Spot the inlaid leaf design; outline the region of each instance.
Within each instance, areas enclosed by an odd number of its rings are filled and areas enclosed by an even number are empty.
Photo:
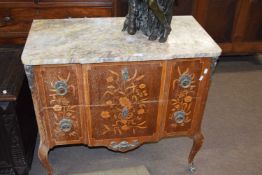
[[[141,82],[145,76],[143,75],[138,75],[137,69],[135,69],[133,75],[129,74],[131,78],[125,81],[121,79],[121,81],[113,77],[120,77],[121,73],[112,70],[108,70],[109,74],[105,79],[105,82],[107,87],[107,91],[105,91],[102,97],[106,105],[110,106],[114,101],[114,107],[110,108],[110,110],[102,111],[100,115],[103,120],[108,121],[109,124],[104,125],[104,129],[101,134],[104,135],[109,133],[113,133],[115,135],[121,135],[125,133],[130,131],[136,134],[136,130],[147,129],[145,114],[146,114],[146,104],[140,105],[138,107],[134,107],[134,104],[140,103],[144,103],[149,99],[147,98],[148,94],[147,87],[145,83]]]
[[[169,116],[170,126],[173,128],[175,128],[179,126],[183,126],[187,123],[189,123],[193,120],[189,117],[192,113],[192,107],[193,97],[195,96],[196,92],[196,85],[195,74],[190,72],[190,70],[188,67],[183,73],[181,70],[179,66],[177,68],[177,73],[178,77],[182,77],[181,76],[186,74],[190,76],[192,79],[192,81],[189,88],[184,89],[180,88],[177,88],[180,90],[176,91],[174,98],[171,99],[171,103],[172,107]],[[176,123],[173,118],[173,114],[178,111],[184,111],[186,116],[184,122],[180,123]],[[179,83],[180,83],[179,78],[172,80],[172,88],[173,90],[180,86]]]

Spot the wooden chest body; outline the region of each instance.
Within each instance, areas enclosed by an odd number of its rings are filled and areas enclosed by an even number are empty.
[[[211,69],[210,69],[212,61],[208,58],[197,58],[193,59],[181,59],[166,61],[159,61],[93,64],[73,64],[57,65],[35,66],[31,68],[34,76],[32,88],[33,96],[36,107],[37,118],[42,143],[48,150],[58,145],[77,144],[84,144],[90,146],[104,146],[115,151],[125,152],[134,149],[147,142],[156,142],[165,137],[180,136],[184,136],[193,137],[198,135],[202,136],[200,128],[203,112],[208,91]],[[191,152],[189,159],[191,163],[194,156]],[[57,84],[65,84],[64,88],[59,88]],[[191,148],[198,150],[201,145]]]

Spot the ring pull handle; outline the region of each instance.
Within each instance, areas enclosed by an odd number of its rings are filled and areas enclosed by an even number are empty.
[[[190,87],[190,86],[192,82],[192,77],[188,74],[184,74],[180,76],[182,77],[179,78],[179,83],[182,88],[186,88]]]
[[[178,111],[174,113],[173,116],[173,120],[178,124],[180,124],[184,122],[185,120],[185,112],[183,111]]]
[[[72,127],[72,121],[69,119],[62,119],[60,122],[60,127],[61,131],[62,131],[66,133],[71,131]]]
[[[123,68],[125,69],[121,69],[123,70],[121,71],[123,80],[127,81],[129,78],[129,73],[127,68]]]
[[[63,96],[67,94],[68,90],[67,83],[63,81],[57,81],[55,84],[56,94],[60,96]]]
[[[123,118],[127,118],[128,116],[129,111],[127,107],[124,107],[122,110],[122,116]]]

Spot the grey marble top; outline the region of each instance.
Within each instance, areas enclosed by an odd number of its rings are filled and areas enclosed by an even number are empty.
[[[150,41],[140,32],[132,36],[127,34],[127,32],[121,32],[123,26],[124,18],[90,18],[68,19],[34,20],[22,55],[22,62],[27,65],[56,64],[79,63],[83,64],[88,63],[114,62],[137,61],[160,60],[165,60],[179,58],[210,57],[218,57],[221,53],[221,49],[205,31],[192,16],[174,16],[172,23],[172,31],[166,43],[160,43],[157,41]]]

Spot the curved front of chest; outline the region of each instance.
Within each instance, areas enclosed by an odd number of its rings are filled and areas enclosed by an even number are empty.
[[[158,118],[159,104],[159,99],[163,66],[161,62],[146,62],[144,63],[121,63],[87,66],[83,68],[84,75],[86,84],[84,92],[89,92],[85,95],[86,99],[87,109],[89,113],[88,117],[90,144],[92,146],[104,146],[117,151],[126,151],[134,148],[146,142],[158,140],[158,123],[160,123],[160,118]]]

